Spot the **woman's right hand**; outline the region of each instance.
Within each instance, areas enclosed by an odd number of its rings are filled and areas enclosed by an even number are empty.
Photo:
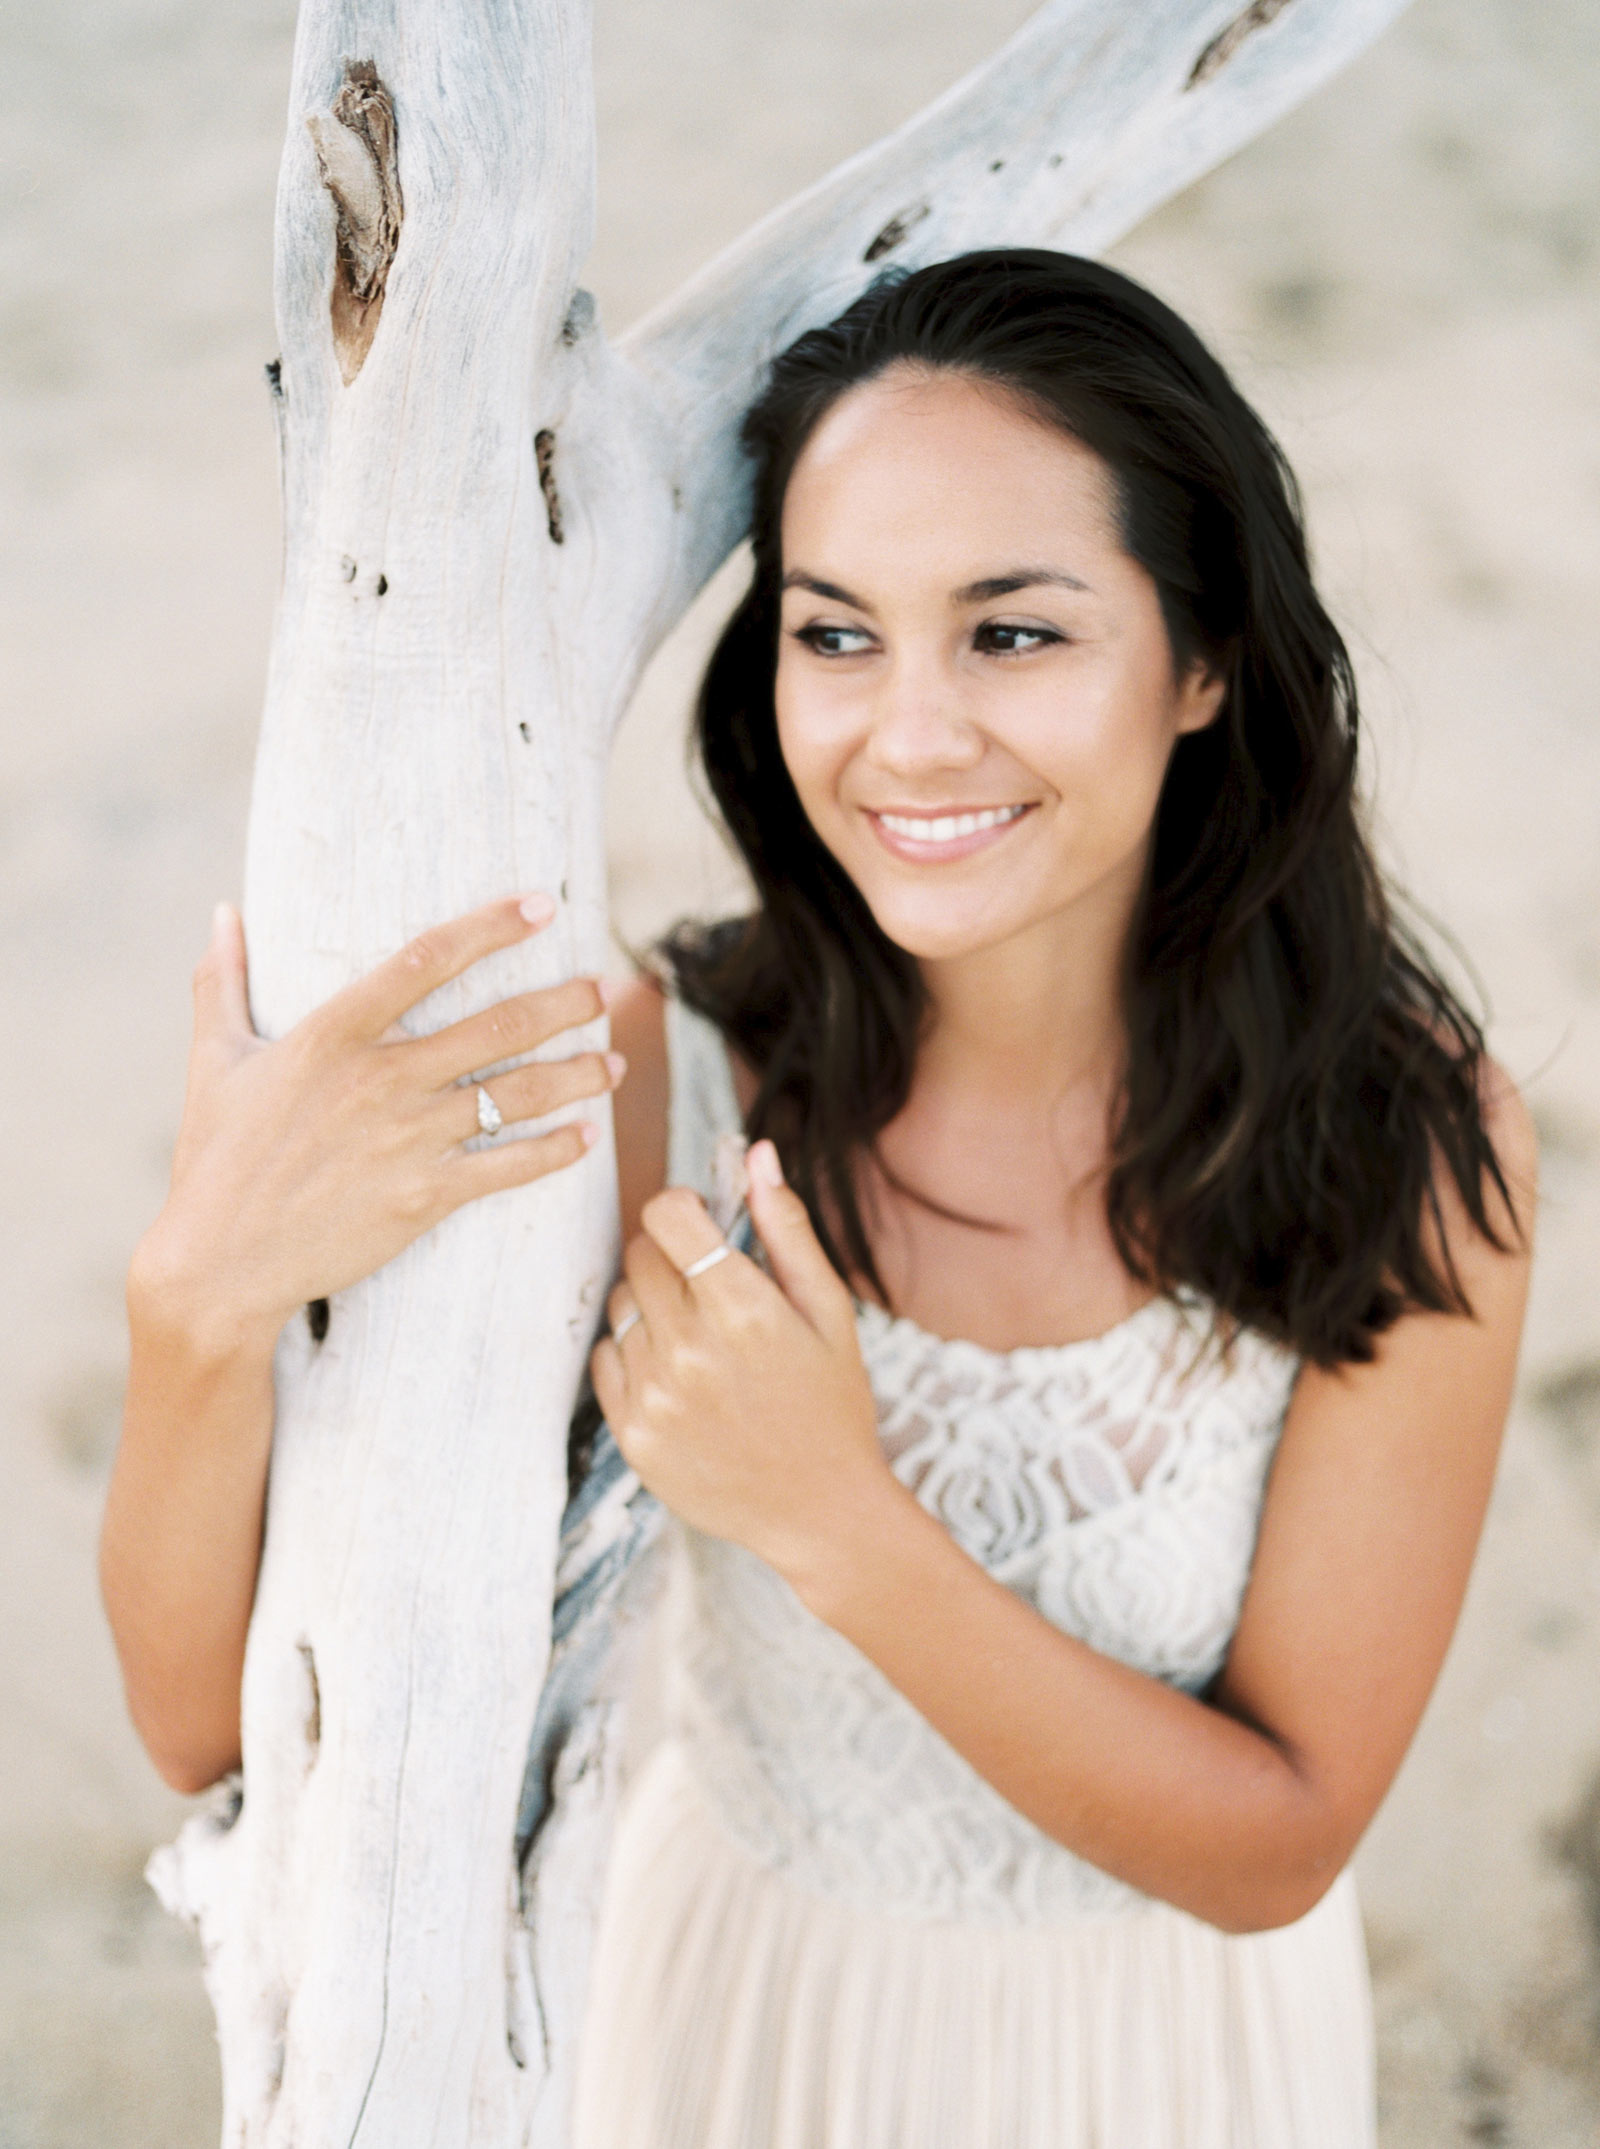
[[[463,1145],[479,1133],[474,1075],[601,1015],[605,1003],[597,980],[582,978],[518,995],[425,1037],[407,1037],[396,1026],[409,1008],[484,957],[527,938],[555,914],[548,897],[503,899],[428,931],[271,1043],[256,1036],[249,1014],[244,933],[238,913],[220,905],[195,980],[195,1032],[168,1202],[136,1252],[130,1290],[217,1347],[272,1343],[290,1313],[373,1272],[455,1208],[484,1194],[537,1179],[580,1159],[596,1137],[583,1122],[469,1151]],[[590,1052],[525,1065],[484,1082],[507,1127],[614,1089],[624,1070],[619,1055]]]

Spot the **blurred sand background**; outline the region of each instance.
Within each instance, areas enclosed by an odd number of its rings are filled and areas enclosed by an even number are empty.
[[[1600,11],[1591,0],[1424,0],[1346,76],[1136,233],[1115,256],[1193,316],[1277,426],[1304,478],[1322,574],[1360,665],[1385,853],[1476,962],[1490,996],[1496,1047],[1528,1088],[1545,1146],[1546,1201],[1532,1325],[1507,1455],[1465,1624],[1414,1754],[1360,1857],[1380,2006],[1385,2149],[1472,2142],[1570,2149],[1600,2141],[1600,729],[1600,222]],[[180,1818],[126,1729],[91,1553],[122,1381],[121,1269],[163,1189],[187,1037],[187,980],[214,898],[235,891],[278,544],[273,445],[260,365],[271,354],[270,223],[292,28],[290,0],[4,0],[0,197],[5,716],[0,755],[0,2047],[0,2149],[197,2149],[216,2140],[215,2054],[192,1946],[142,1888],[143,1858]],[[1026,0],[597,0],[602,182],[599,244],[587,278],[616,329],[768,206],[919,106],[1024,15]],[[633,940],[727,892],[730,872],[682,777],[685,700],[717,591],[662,656],[620,743],[613,798],[618,929]]]

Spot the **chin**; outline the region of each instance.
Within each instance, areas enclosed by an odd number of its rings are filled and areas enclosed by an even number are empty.
[[[915,960],[929,962],[949,961],[973,955],[1009,940],[1027,921],[975,916],[952,905],[921,905],[892,900],[877,902],[864,890],[876,924],[890,942]]]

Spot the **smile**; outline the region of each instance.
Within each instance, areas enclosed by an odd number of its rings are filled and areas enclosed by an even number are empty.
[[[884,845],[897,855],[920,860],[962,858],[992,842],[1033,809],[1030,802],[963,812],[924,816],[867,809],[869,818]]]

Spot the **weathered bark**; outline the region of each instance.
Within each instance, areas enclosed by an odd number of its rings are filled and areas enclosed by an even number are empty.
[[[506,992],[603,959],[602,771],[611,733],[650,651],[741,533],[745,508],[735,423],[772,352],[855,296],[881,264],[922,262],[980,243],[1047,243],[1093,251],[1293,103],[1376,33],[1402,0],[1052,0],[997,57],[923,116],[759,227],[613,350],[576,280],[591,235],[592,157],[587,0],[517,0],[478,10],[447,0],[304,0],[280,195],[278,267],[286,557],[252,815],[246,903],[257,1024],[274,1035],[417,929],[510,887],[560,891],[558,926],[437,997],[417,1018],[429,1027]],[[564,1553],[561,1680],[552,1682],[522,1824],[534,1841],[523,1917],[515,1863],[519,1786],[549,1652],[568,1415],[616,1249],[612,1168],[603,1150],[565,1176],[462,1212],[334,1306],[324,1342],[297,1322],[283,1340],[267,1541],[245,1679],[243,1801],[194,1822],[155,1868],[165,1898],[200,1924],[223,2050],[226,2144],[448,2149],[560,2143],[609,1805],[619,1669],[601,1644],[624,1615],[610,1591],[650,1532],[650,1507],[609,1457]]]

